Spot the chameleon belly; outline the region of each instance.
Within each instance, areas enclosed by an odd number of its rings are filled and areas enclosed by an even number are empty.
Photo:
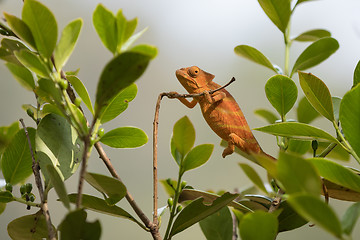
[[[199,101],[203,115],[208,124],[215,133],[220,137],[226,141],[230,141],[231,139],[230,134],[235,134],[247,143],[247,149],[245,149],[241,146],[235,142],[235,145],[243,151],[248,153],[251,152],[257,153],[261,152],[261,148],[253,135],[240,108],[232,96],[226,90],[222,91],[226,94],[225,98],[215,103],[209,104],[204,100]]]

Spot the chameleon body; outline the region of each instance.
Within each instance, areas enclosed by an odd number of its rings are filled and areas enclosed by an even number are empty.
[[[202,96],[195,97],[191,102],[184,98],[178,98],[183,104],[192,109],[198,102],[199,104],[204,118],[212,130],[221,138],[228,142],[228,147],[223,151],[222,156],[225,157],[233,153],[235,149],[235,146],[247,154],[264,154],[272,158],[274,158],[263,152],[263,151],[252,133],[250,128],[238,104],[229,92],[224,89],[217,91],[210,95],[208,91],[215,90],[221,86],[212,81],[215,76],[202,70],[195,66],[186,68],[182,68],[176,71],[176,77],[186,90],[191,94],[204,93]]]

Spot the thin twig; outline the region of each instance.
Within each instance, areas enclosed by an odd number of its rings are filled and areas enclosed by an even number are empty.
[[[160,235],[158,227],[147,218],[147,217],[137,204],[132,196],[128,190],[125,197],[137,215],[145,225],[150,231],[153,237],[153,239],[157,240],[161,240],[162,239]],[[103,161],[112,176],[122,182],[121,178],[120,177],[117,173],[106,153],[99,142],[98,142],[94,144],[94,145],[99,155],[99,156]]]
[[[165,96],[169,98],[188,98],[193,97],[191,98],[202,96],[206,94],[206,92],[204,92],[196,94],[181,94],[170,92],[164,92],[160,94],[159,95],[156,104],[154,119],[153,124],[153,223],[158,229],[158,218],[157,214],[158,204],[158,167],[157,152],[158,134],[159,114],[160,106],[162,98]],[[209,94],[212,94],[219,90],[223,89],[235,81],[235,80],[234,76],[227,84],[214,90],[208,91]]]
[[[33,173],[35,177],[35,182],[38,189],[41,200],[41,208],[46,220],[48,231],[48,235],[49,239],[53,240],[57,239],[52,225],[50,214],[48,209],[47,200],[44,194],[44,192],[41,177],[39,170],[39,168],[40,168],[38,163],[35,159],[34,153],[29,135],[27,129],[27,128],[22,118],[19,120],[22,125],[23,128],[27,139],[30,151],[32,160],[32,167]]]

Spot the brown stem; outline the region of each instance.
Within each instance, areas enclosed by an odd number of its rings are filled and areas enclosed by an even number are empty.
[[[81,168],[79,176],[78,191],[76,204],[76,208],[80,208],[82,203],[82,195],[84,180],[84,176],[86,172],[87,160],[89,159],[90,155],[89,146],[90,148],[90,140],[89,136],[86,136],[84,139],[84,148],[82,158]]]
[[[38,162],[36,162],[30,138],[28,133],[27,128],[22,118],[19,120],[22,125],[23,128],[27,139],[30,151],[32,160],[32,167],[33,173],[35,177],[35,182],[38,189],[41,200],[41,208],[46,220],[48,231],[48,238],[52,240],[56,240],[56,235],[52,225],[50,214],[48,208],[47,201],[46,197],[44,193],[41,177],[39,170],[40,168]]]
[[[283,190],[279,189],[278,192],[278,196],[276,196],[273,200],[269,209],[268,212],[271,213],[278,209],[280,205],[282,199],[282,195],[284,194]]]
[[[128,190],[125,197],[137,215],[145,225],[150,231],[152,235],[154,240],[160,240],[162,239],[159,232],[158,226],[151,222],[137,204],[132,196]],[[112,176],[122,182],[121,178],[120,177],[117,173],[110,160],[107,156],[106,153],[99,142],[96,142],[94,145],[99,155],[99,156],[103,161]]]

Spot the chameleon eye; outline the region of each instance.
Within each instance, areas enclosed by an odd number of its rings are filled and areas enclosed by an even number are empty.
[[[194,66],[192,67],[190,67],[188,71],[189,75],[194,78],[196,78],[199,73],[200,73],[200,69],[198,67]]]

